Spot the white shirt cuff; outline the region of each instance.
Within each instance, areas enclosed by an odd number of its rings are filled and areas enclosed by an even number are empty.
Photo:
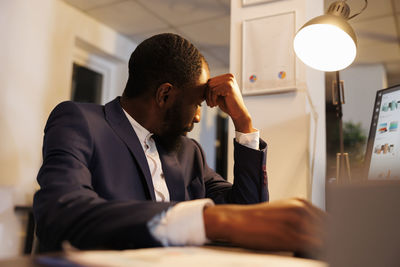
[[[164,246],[197,245],[204,245],[207,241],[204,224],[203,213],[204,207],[213,206],[214,202],[210,199],[198,199],[196,200],[181,202],[171,208],[167,211],[157,215],[148,222],[148,226],[151,234],[157,240]]]
[[[243,133],[236,131],[235,132],[235,138],[238,143],[249,148],[256,149],[254,150],[259,150],[259,131],[257,130],[256,132],[248,133]]]

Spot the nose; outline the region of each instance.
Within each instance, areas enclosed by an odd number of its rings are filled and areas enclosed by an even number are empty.
[[[196,110],[194,118],[193,117],[193,122],[195,123],[199,123],[201,119],[201,106],[198,106]]]

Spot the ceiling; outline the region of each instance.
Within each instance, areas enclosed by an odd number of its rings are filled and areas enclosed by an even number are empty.
[[[358,41],[358,45],[357,56],[354,64],[368,64],[381,63],[385,66],[387,73],[389,85],[400,82],[400,0],[369,0],[367,8],[360,15],[348,21],[357,35]],[[347,3],[350,7],[351,11],[351,15],[359,12],[364,6],[366,0],[348,0]],[[326,9],[332,1],[325,0]]]
[[[230,11],[230,0],[63,0],[66,2],[138,43],[155,34],[163,32],[171,32],[179,34],[192,41],[201,51],[208,61],[213,75],[228,71],[229,67]],[[367,64],[380,63],[384,64],[388,74],[389,84],[393,81],[400,83],[400,35],[399,31],[400,25],[400,0],[370,0],[367,9],[360,15],[349,21],[358,36],[358,54],[354,64]],[[364,5],[365,0],[347,0],[353,14],[359,12]],[[326,9],[334,0],[324,0]]]
[[[212,76],[229,71],[230,16],[230,0],[63,0],[99,21],[107,25],[126,36],[138,44],[145,39],[157,33],[168,32],[176,33],[186,38],[192,42],[198,47],[209,63]]]

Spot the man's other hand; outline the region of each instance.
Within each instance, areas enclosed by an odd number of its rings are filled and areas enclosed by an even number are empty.
[[[220,205],[209,207],[204,210],[204,219],[206,234],[207,238],[213,241],[222,241],[231,243],[246,248],[270,251],[289,251],[310,254],[316,254],[322,251],[324,236],[324,229],[326,217],[325,213],[308,202],[301,199],[291,199],[289,200],[251,205]]]

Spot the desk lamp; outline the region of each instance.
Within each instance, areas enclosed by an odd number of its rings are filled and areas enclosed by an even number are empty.
[[[349,66],[355,60],[357,48],[357,39],[353,29],[347,21],[360,14],[366,9],[368,2],[365,0],[365,5],[359,13],[350,16],[350,9],[345,0],[341,1],[336,1],[331,4],[324,15],[312,19],[303,25],[296,34],[294,41],[294,49],[297,56],[303,62],[310,67],[319,70],[329,72],[336,71],[336,78],[333,82],[332,87],[333,104],[336,106],[336,112],[339,122],[340,153],[337,153],[336,183],[341,183],[350,182],[351,178],[348,154],[344,152],[342,112],[342,104],[344,104],[344,90],[343,81],[340,82],[339,71]]]

